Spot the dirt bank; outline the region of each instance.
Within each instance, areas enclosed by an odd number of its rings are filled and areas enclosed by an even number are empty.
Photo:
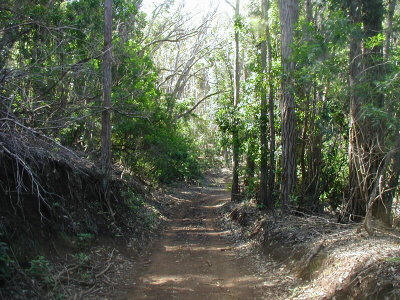
[[[389,229],[375,223],[375,235],[369,236],[359,224],[339,224],[332,216],[326,215],[312,216],[299,213],[282,215],[278,210],[274,214],[260,212],[254,202],[239,203],[229,203],[224,208],[225,212],[223,220],[226,228],[236,234],[237,238],[247,240],[250,249],[263,252],[265,256],[281,263],[290,272],[297,282],[295,288],[289,298],[294,299],[400,299],[400,233],[395,229]]]

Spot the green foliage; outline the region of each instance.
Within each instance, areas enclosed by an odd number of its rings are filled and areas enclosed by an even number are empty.
[[[45,288],[48,292],[48,296],[54,299],[64,299],[64,294],[56,290],[58,283],[54,274],[54,269],[50,261],[43,256],[38,256],[30,261],[30,267],[24,270],[27,275],[39,281],[41,286]]]
[[[137,212],[142,208],[144,204],[144,200],[142,196],[138,194],[137,194],[131,190],[128,190],[124,192],[123,195],[126,200],[125,200],[130,208],[134,211]]]
[[[378,46],[382,46],[385,40],[385,37],[383,33],[380,33],[368,38],[365,43],[365,47],[369,49],[372,49]]]
[[[239,32],[244,29],[245,25],[243,21],[243,18],[240,16],[236,16],[234,22],[234,28],[235,32]]]
[[[164,183],[189,179],[194,179],[200,176],[201,167],[198,158],[198,153],[194,141],[180,132],[179,124],[169,124],[160,120],[153,122],[141,119],[134,120],[130,119],[126,119],[121,123],[117,124],[115,130],[115,140],[114,144],[117,148],[116,151],[133,170],[144,177],[152,179]],[[132,151],[118,151],[121,149],[132,149]]]
[[[128,189],[123,194],[123,196],[130,209],[135,213],[138,218],[140,218],[140,222],[146,227],[150,229],[158,228],[160,213],[156,210],[146,205],[145,200],[142,195],[136,193],[132,190]]]
[[[10,279],[12,273],[11,268],[13,261],[8,254],[9,249],[7,244],[3,242],[0,242],[0,282],[4,280]]]
[[[247,184],[244,191],[244,198],[247,199],[254,199],[257,197],[257,193],[259,188],[259,181],[257,177],[253,177],[246,181]]]
[[[76,260],[79,265],[83,265],[89,262],[90,260],[90,255],[82,252],[81,252],[73,255],[71,256],[73,257],[75,261]]]
[[[42,279],[43,280],[47,283],[51,283],[52,279],[51,274],[51,265],[49,261],[43,256],[39,256],[30,261],[30,267],[26,270],[27,274],[38,279]]]
[[[90,245],[90,243],[94,240],[95,236],[94,234],[90,233],[80,233],[78,234],[77,235],[77,240],[79,245],[84,247]]]
[[[360,1],[361,20],[353,23],[349,17],[348,1],[312,1],[313,13],[308,15],[301,9],[291,61],[297,65],[293,74],[283,74],[280,59],[280,29],[278,1],[270,1],[268,20],[264,20],[259,1],[249,2],[251,15],[236,16],[229,25],[230,33],[239,33],[242,74],[240,82],[240,101],[236,108],[233,104],[233,67],[234,50],[231,35],[223,33],[218,44],[199,50],[197,68],[189,70],[189,76],[194,82],[196,92],[174,97],[172,92],[162,84],[171,58],[167,54],[163,64],[155,65],[159,52],[163,55],[178,44],[157,44],[151,51],[151,38],[158,39],[157,33],[151,37],[144,33],[145,16],[138,11],[141,1],[115,0],[113,4],[114,13],[113,44],[112,135],[113,159],[129,171],[152,181],[165,183],[199,178],[204,166],[214,166],[223,149],[229,151],[233,146],[232,134],[238,132],[241,161],[246,156],[251,159],[250,167],[241,163],[240,174],[246,178],[245,198],[255,198],[258,193],[260,156],[260,100],[266,98],[270,88],[275,100],[277,145],[281,143],[280,131],[282,122],[278,107],[281,76],[293,76],[295,100],[296,125],[298,132],[297,164],[304,168],[298,171],[298,178],[315,177],[314,200],[336,210],[341,202],[348,179],[348,118],[350,94],[348,78],[349,64],[349,37],[359,37],[365,50],[379,48],[385,43],[385,32],[366,32],[367,25],[382,18],[382,1]],[[47,1],[5,0],[0,11],[1,48],[0,69],[2,101],[12,109],[12,113],[31,127],[38,128],[64,145],[78,150],[94,161],[99,159],[101,129],[103,29],[103,0]],[[361,120],[375,128],[384,125],[383,148],[390,150],[399,127],[400,47],[393,47],[382,70],[386,77],[373,78],[377,73],[365,71],[361,74],[360,83],[354,90],[365,102],[361,108]],[[210,105],[210,116],[198,116],[193,112],[180,119],[176,117],[189,110],[207,88],[204,84],[206,76],[217,80],[215,87],[220,92],[216,105]],[[267,21],[271,37],[271,72],[266,73],[260,58],[260,42],[266,41]],[[143,199],[128,191],[126,198],[131,210],[139,212],[143,210]],[[74,244],[86,245],[93,239],[89,234],[83,233],[73,238]],[[155,21],[154,28],[146,28],[153,33],[162,32],[164,23]],[[307,195],[301,195],[303,186],[299,186],[293,202],[302,202]],[[159,15],[168,12],[173,5],[172,0],[159,8]],[[375,54],[361,64],[381,63]],[[188,49],[189,38],[178,45],[183,49],[177,57]],[[398,11],[394,18],[394,33],[399,31]],[[385,95],[385,105],[376,105],[379,94]],[[276,178],[280,178],[283,170],[277,162]],[[277,146],[275,160],[281,161],[281,149]],[[174,16],[177,25],[184,19],[180,13]],[[6,261],[7,257],[2,253],[0,261]],[[61,208],[57,201],[51,205]],[[213,27],[211,20],[205,27]],[[214,34],[219,28],[212,28]]]
[[[93,274],[88,271],[86,272],[84,272],[80,274],[81,279],[85,281],[86,281],[92,278],[93,276]]]
[[[348,176],[348,169],[347,152],[345,148],[341,148],[334,144],[328,140],[323,144],[323,161],[326,162],[322,168],[321,181],[321,193],[320,200],[324,203],[330,206],[330,208],[334,211],[342,204],[343,194],[348,184],[347,180]]]
[[[178,132],[174,132],[165,128],[160,128],[160,130],[156,133],[148,137],[147,141],[153,146],[157,153],[153,153],[153,164],[158,168],[157,173],[158,179],[162,182],[166,182],[177,181],[185,179],[192,179],[200,175],[200,168],[195,150],[191,148],[192,143],[186,138]]]
[[[88,157],[94,160],[99,159],[101,105],[103,36],[103,0],[49,1],[30,1],[24,0],[18,3],[8,0],[0,11],[0,29],[5,31],[5,40],[10,39],[9,51],[5,51],[0,59],[0,71],[5,63],[14,72],[24,74],[18,77],[18,83],[7,78],[2,86],[2,96],[13,101],[9,103],[15,115],[28,122],[30,127],[38,127],[64,145],[86,152]],[[138,10],[140,1],[117,0],[113,2],[113,85],[112,92],[113,114],[113,135],[114,157],[124,162],[127,168],[155,181],[167,182],[198,177],[200,173],[200,165],[197,160],[198,153],[193,139],[183,133],[182,124],[174,122],[174,118],[167,109],[168,97],[157,88],[159,75],[153,64],[152,58],[143,46],[143,29],[145,25],[144,17]],[[15,83],[22,88],[15,90]]]
[[[389,257],[391,258],[387,258],[386,261],[389,262],[396,263],[400,263],[400,257]]]

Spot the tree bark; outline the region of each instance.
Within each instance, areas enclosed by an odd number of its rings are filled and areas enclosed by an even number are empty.
[[[300,184],[301,188],[300,194],[302,199],[300,204],[304,209],[309,204],[305,202],[308,195],[307,195],[306,191],[309,183],[308,180],[309,180],[308,175],[306,169],[306,157],[307,138],[309,125],[310,113],[310,91],[306,91],[305,99],[306,98],[305,104],[304,121],[301,135],[300,148],[299,159],[298,157],[301,173],[301,180]]]
[[[273,79],[272,68],[273,52],[271,42],[271,34],[269,24],[269,15],[267,15],[267,32],[266,40],[267,46],[267,59],[268,63],[267,65],[268,69],[267,71],[268,75],[269,89],[268,105],[269,131],[270,135],[269,146],[269,163],[268,186],[268,196],[267,194],[268,203],[267,207],[274,207],[275,181],[275,151],[276,147],[275,138],[275,112],[274,114],[275,106],[275,91]],[[268,4],[267,14],[269,9],[270,4],[269,0],[267,0]]]
[[[375,108],[382,109],[384,102],[384,97],[376,85],[376,81],[382,78],[384,71],[382,64],[383,59],[382,46],[368,47],[363,47],[363,42],[376,35],[382,31],[383,11],[383,5],[382,0],[373,0],[366,2],[358,0],[350,2],[349,7],[350,20],[354,25],[363,23],[363,36],[358,32],[353,33],[350,43],[350,85],[352,93],[350,101],[350,129],[349,152],[350,165],[349,188],[350,193],[346,208],[345,218],[355,221],[360,221],[365,216],[367,207],[372,199],[372,194],[376,192],[377,180],[384,178],[384,173],[379,176],[380,166],[383,161],[383,140],[384,124],[377,125],[370,117],[363,117],[363,111],[367,105],[371,105]],[[378,206],[382,202],[377,202]]]
[[[310,117],[310,149],[308,165],[308,174],[309,182],[306,188],[306,194],[309,199],[309,206],[312,211],[321,211],[322,207],[319,200],[320,196],[320,176],[323,165],[322,148],[322,141],[323,139],[321,131],[318,127],[316,123],[316,117],[319,112],[319,110],[316,103],[325,102],[326,88],[322,92],[320,89],[316,92],[314,92],[312,106],[312,114]]]
[[[398,187],[400,174],[400,133],[398,133],[396,142],[394,148],[391,153],[392,157],[390,168],[386,180],[386,185],[383,192],[381,193],[380,198],[377,202],[373,207],[372,214],[375,217],[381,220],[385,225],[392,226],[392,213],[393,199],[396,193]]]
[[[262,73],[261,94],[260,137],[261,151],[260,174],[260,203],[264,205],[267,209],[272,209],[274,205],[273,199],[275,183],[275,129],[274,118],[274,88],[271,75],[272,67],[272,52],[270,31],[269,24],[269,16],[270,0],[262,0],[262,6],[261,8],[264,20],[266,23],[265,33],[266,35],[265,40],[262,41],[260,46],[261,50],[261,57],[260,55]],[[269,94],[267,94],[264,81],[268,81]],[[268,119],[269,121],[269,142],[270,144],[268,148]]]
[[[384,47],[383,51],[384,59],[387,60],[391,47],[391,40],[393,32],[393,19],[396,6],[397,0],[389,0],[387,13],[386,28],[386,34]]]
[[[239,157],[240,145],[238,127],[238,120],[235,116],[233,132],[233,175],[231,193],[231,200],[235,201],[239,199],[240,192],[239,183]],[[234,37],[235,43],[235,67],[234,86],[235,84],[234,93],[234,107],[236,112],[240,99],[240,53],[239,34],[239,30],[236,26],[236,24],[239,20],[240,16],[240,0],[236,0],[235,13],[235,33]]]
[[[391,163],[388,177],[387,182],[386,190],[383,194],[381,198],[382,203],[374,206],[373,211],[373,215],[377,218],[383,221],[383,223],[389,226],[392,225],[392,213],[393,199],[396,193],[398,187],[400,174],[400,134],[398,132],[393,155],[393,159]],[[389,0],[388,4],[386,24],[386,38],[383,50],[383,56],[384,62],[388,61],[392,43],[393,25],[393,19],[396,6],[398,0]],[[386,71],[389,68],[385,68]]]
[[[268,122],[268,116],[267,95],[264,83],[264,80],[266,80],[267,64],[267,41],[263,40],[260,45],[260,62],[261,66],[262,78],[260,84],[260,93],[261,101],[260,105],[261,110],[260,119],[260,144],[261,148],[260,175],[260,183],[259,202],[270,209],[270,205],[268,197],[268,144],[267,140]],[[267,16],[268,12],[269,0],[262,0],[262,10],[264,19],[268,22],[268,18]],[[269,32],[267,27],[266,33],[268,36]]]
[[[111,172],[111,99],[112,77],[111,69],[112,61],[112,0],[104,0],[104,45],[103,68],[103,104],[102,119],[101,142],[101,167],[103,175],[103,189],[104,197],[109,205],[108,189],[109,191],[109,179]]]
[[[246,157],[246,178],[244,184],[247,188],[252,183],[254,178],[256,166],[255,159],[255,154],[257,150],[257,145],[255,141],[254,137],[251,137],[248,143],[249,143],[247,150]]]
[[[275,183],[275,168],[276,170],[275,163],[276,165],[275,156],[276,143],[275,132],[275,113],[274,115],[275,105],[274,103],[275,99],[275,94],[274,85],[270,75],[269,96],[269,101],[268,105],[269,113],[269,128],[270,132],[269,151],[269,163],[268,186],[268,197],[267,195],[268,202],[267,206],[274,207]],[[271,56],[272,51],[271,46],[269,41],[269,56]],[[270,66],[272,65],[272,61],[270,61]]]
[[[282,47],[281,51],[283,74],[281,83],[282,87],[282,94],[280,106],[281,110],[282,126],[282,172],[281,195],[282,208],[285,210],[290,202],[290,199],[293,194],[296,180],[296,160],[295,156],[296,148],[296,144],[295,133],[296,129],[294,91],[294,85],[292,75],[295,65],[292,59],[292,44],[294,40],[294,31],[298,18],[298,0],[279,0],[281,28],[282,33],[281,37]]]
[[[360,218],[365,212],[365,204],[362,200],[362,193],[361,188],[359,185],[359,177],[356,170],[359,168],[357,159],[358,137],[361,136],[359,122],[361,110],[361,99],[357,88],[360,83],[360,77],[363,69],[362,62],[362,40],[360,32],[353,32],[350,38],[349,67],[349,82],[351,93],[350,99],[349,150],[349,200],[347,204],[346,213],[351,220],[360,220]],[[361,22],[361,5],[359,0],[350,2],[349,13],[350,21],[354,26]]]

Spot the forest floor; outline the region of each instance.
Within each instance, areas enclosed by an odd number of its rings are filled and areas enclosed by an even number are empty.
[[[54,293],[38,298],[21,297],[17,299],[55,299],[56,293],[66,299],[195,299],[319,299],[400,299],[400,232],[377,228],[376,236],[368,236],[365,232],[361,232],[359,224],[340,224],[328,216],[313,216],[289,214],[282,215],[278,210],[272,215],[260,211],[254,201],[231,202],[227,187],[229,172],[219,172],[208,175],[197,184],[178,183],[156,193],[153,205],[161,209],[164,227],[159,226],[151,237],[130,237],[132,245],[119,244],[112,240],[101,240],[84,252],[73,255],[65,254],[67,263],[56,263],[50,281],[45,277]],[[139,250],[135,245],[143,245]]]
[[[245,241],[239,241],[232,238],[231,231],[223,229],[220,223],[221,219],[221,207],[227,204],[230,200],[230,195],[227,191],[224,178],[219,178],[215,176],[208,176],[201,186],[196,186],[176,188],[170,196],[174,198],[175,203],[168,217],[169,221],[163,236],[153,247],[150,255],[137,269],[132,279],[135,287],[120,299],[281,299],[287,298],[296,281],[282,265],[271,260],[267,261],[260,256],[245,250]]]

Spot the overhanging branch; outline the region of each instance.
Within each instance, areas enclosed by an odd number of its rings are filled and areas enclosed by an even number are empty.
[[[226,91],[217,91],[217,92],[210,94],[204,97],[195,104],[192,108],[187,111],[183,113],[178,115],[175,119],[178,120],[181,118],[186,116],[190,114],[202,103],[208,99],[214,96],[222,93]]]

